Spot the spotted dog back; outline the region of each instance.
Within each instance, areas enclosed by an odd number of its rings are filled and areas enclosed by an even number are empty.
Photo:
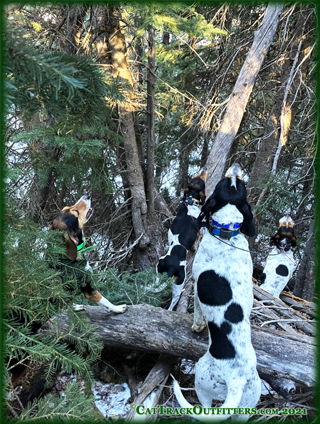
[[[209,333],[209,343],[207,352],[197,363],[195,369],[195,387],[197,395],[203,407],[211,408],[213,399],[224,401],[221,408],[254,407],[260,398],[261,384],[256,367],[256,356],[251,341],[250,315],[253,302],[252,277],[253,266],[246,238],[240,233],[227,240],[211,234],[211,230],[205,229],[193,263],[193,273],[195,281],[194,318],[193,331],[200,332],[207,324]],[[212,213],[212,220],[222,226],[238,226],[243,233],[251,236],[255,233],[250,206],[247,201],[246,189],[241,178],[241,167],[235,163],[227,172],[226,176],[218,183],[214,192],[209,198],[201,211],[200,222],[209,225],[209,214]],[[192,407],[185,399],[178,384],[175,380],[174,391],[181,407]],[[222,417],[201,414],[194,417],[202,421],[210,421],[227,419],[228,415]]]

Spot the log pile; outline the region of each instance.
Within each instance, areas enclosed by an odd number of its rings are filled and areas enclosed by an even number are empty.
[[[170,386],[171,382],[167,382],[173,368],[181,358],[197,361],[207,350],[208,342],[207,328],[200,334],[195,334],[191,330],[194,315],[186,313],[189,301],[193,294],[193,283],[190,274],[176,311],[171,312],[164,309],[146,304],[134,305],[130,306],[125,314],[117,315],[107,314],[103,307],[87,306],[85,313],[101,335],[104,345],[110,348],[159,353],[158,361],[150,371],[146,379],[137,392],[133,402],[137,405],[142,404],[153,393],[152,407],[159,404],[163,389],[166,385]],[[284,401],[288,399],[303,404],[302,396],[309,401],[315,384],[315,305],[283,292],[280,299],[275,298],[254,283],[254,303],[251,316],[252,328],[252,341],[257,357],[257,365],[259,374]],[[65,332],[68,320],[65,312],[57,318],[59,327]],[[134,418],[134,410],[130,410],[127,420]],[[264,401],[266,408],[270,406]]]
[[[252,330],[252,341],[257,357],[258,373],[283,400],[289,399],[303,405],[302,396],[309,400],[315,385],[315,305],[284,292],[281,293],[281,299],[277,299],[257,285],[253,283],[254,303],[251,316]],[[117,315],[107,314],[102,307],[87,306],[85,313],[96,327],[105,345],[112,348],[159,353],[158,360],[137,392],[133,403],[141,405],[153,391],[152,407],[158,404],[164,387],[167,383],[170,373],[181,357],[195,362],[205,353],[208,343],[207,328],[200,334],[195,334],[191,330],[194,315],[186,313],[189,301],[193,294],[193,282],[190,273],[192,258],[190,259],[187,283],[175,312],[170,312],[164,309],[146,304],[130,306],[125,314]],[[66,314],[61,314],[58,326],[65,327],[68,323]],[[134,410],[130,410],[128,420],[134,418]],[[261,407],[270,407],[265,400]]]
[[[102,338],[104,344],[109,347],[154,352],[175,357],[180,357],[197,361],[206,351],[208,344],[208,335],[206,330],[201,334],[196,334],[191,331],[191,327],[194,315],[177,312],[172,312],[146,304],[129,306],[128,310],[125,314],[117,315],[108,315],[102,307],[87,306],[85,313],[96,327]],[[298,385],[304,387],[313,387],[315,382],[314,369],[314,353],[315,341],[313,337],[303,334],[252,325],[252,342],[257,355],[258,370],[268,375],[292,380]],[[62,322],[67,323],[67,317],[62,315]]]

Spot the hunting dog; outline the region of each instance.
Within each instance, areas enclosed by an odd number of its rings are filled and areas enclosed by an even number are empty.
[[[199,175],[195,176],[188,185],[184,193],[184,200],[179,204],[177,215],[173,221],[168,233],[169,250],[166,255],[161,257],[156,268],[156,273],[167,273],[168,276],[173,278],[172,287],[172,300],[168,310],[172,311],[178,301],[184,286],[186,275],[186,260],[187,252],[191,249],[200,233],[198,226],[197,219],[200,213],[200,205],[204,203],[205,197],[206,168],[204,168]]]
[[[50,226],[49,230],[59,230],[64,231],[64,238],[66,246],[66,256],[73,262],[82,258],[82,252],[84,249],[84,241],[83,228],[86,223],[91,217],[93,213],[93,209],[91,207],[91,200],[89,195],[84,195],[72,206],[65,206],[57,215]],[[127,309],[127,305],[114,305],[105,298],[89,284],[80,288],[80,289],[86,299],[105,307],[108,311],[116,313],[124,313]],[[80,310],[84,309],[83,305],[74,305],[76,310]],[[87,262],[85,269],[90,271],[91,267]]]
[[[279,298],[281,291],[283,290],[290,279],[296,267],[291,247],[296,247],[296,239],[293,228],[294,227],[294,223],[292,219],[288,214],[280,219],[278,231],[270,238],[270,246],[274,246],[274,247],[267,257],[266,265],[260,278],[263,283],[261,286],[264,290]]]
[[[225,401],[220,408],[254,407],[258,402],[261,391],[261,384],[256,367],[256,356],[251,341],[250,314],[253,302],[252,277],[253,266],[246,239],[241,233],[251,236],[255,234],[251,209],[249,204],[240,166],[235,163],[228,170],[225,177],[217,185],[214,191],[205,204],[198,219],[201,225],[207,225],[193,263],[193,273],[195,281],[194,308],[194,322],[192,328],[193,332],[201,332],[207,324],[209,332],[209,344],[207,352],[197,363],[195,369],[195,390],[203,407],[211,408],[213,399]],[[174,392],[181,407],[192,407],[183,396],[178,382],[174,379]],[[201,421],[207,421],[228,419],[228,415],[205,415],[203,413],[194,417]],[[208,223],[210,212],[212,216],[212,225]],[[248,420],[248,416],[243,415],[236,417]]]

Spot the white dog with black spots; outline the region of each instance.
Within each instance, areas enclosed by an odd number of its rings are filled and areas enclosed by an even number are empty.
[[[294,223],[292,219],[288,214],[280,219],[279,224],[279,228],[276,234],[271,237],[270,241],[270,245],[274,247],[267,257],[266,264],[260,279],[263,283],[261,288],[270,293],[275,297],[279,298],[281,292],[285,287],[292,276],[296,268],[294,257],[291,248],[296,246],[296,239],[293,228],[294,227]]]
[[[261,383],[256,366],[256,356],[251,341],[250,314],[253,303],[252,273],[253,267],[247,240],[240,232],[252,237],[255,233],[250,206],[247,201],[246,189],[241,177],[242,173],[239,164],[234,164],[227,172],[225,177],[218,183],[214,192],[207,201],[199,218],[208,221],[211,211],[213,224],[204,230],[204,234],[193,263],[193,272],[195,283],[193,331],[200,332],[207,324],[209,332],[209,344],[207,352],[197,363],[195,369],[195,389],[202,406],[210,409],[213,400],[224,401],[220,408],[254,408],[258,402],[261,392]],[[183,396],[178,381],[174,380],[174,392],[181,407],[192,407]],[[203,413],[194,417],[200,421],[226,420],[228,416],[207,415]],[[245,421],[250,417],[247,415],[231,416]]]

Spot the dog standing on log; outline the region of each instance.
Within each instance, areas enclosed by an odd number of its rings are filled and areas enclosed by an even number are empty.
[[[227,172],[225,177],[217,185],[214,192],[203,207],[198,220],[207,224],[208,228],[204,230],[204,234],[194,260],[193,271],[195,282],[193,332],[201,332],[207,324],[209,332],[209,344],[207,352],[197,363],[195,369],[195,390],[203,407],[211,408],[213,399],[224,401],[221,408],[255,407],[260,397],[261,389],[261,382],[256,369],[256,356],[251,341],[250,314],[253,302],[252,273],[253,267],[247,240],[241,233],[252,237],[255,233],[250,205],[247,201],[247,196],[240,166],[235,163]],[[183,396],[178,382],[174,379],[174,392],[181,407],[188,408],[192,407]],[[202,414],[193,417],[201,421],[207,421],[228,419],[228,415],[206,415]],[[212,216],[212,224],[208,225],[210,212]],[[247,420],[249,415],[241,415],[242,419]]]
[[[186,276],[186,260],[187,252],[191,249],[200,233],[198,226],[197,219],[200,213],[200,205],[204,203],[205,197],[206,168],[204,168],[200,173],[192,179],[184,193],[184,200],[180,204],[178,210],[177,215],[173,221],[168,234],[169,249],[166,255],[160,258],[156,271],[159,273],[167,272],[169,277],[173,277],[172,288],[172,300],[168,310],[172,311],[179,299],[181,293],[183,289]]]
[[[274,247],[267,257],[266,265],[260,278],[263,283],[261,286],[264,290],[279,298],[281,291],[283,290],[290,279],[296,267],[295,262],[291,248],[296,246],[296,239],[293,228],[294,227],[294,223],[292,219],[288,214],[280,219],[279,224],[279,228],[276,234],[273,235],[270,240],[270,246],[274,246]]]
[[[93,214],[93,210],[91,207],[91,200],[89,195],[84,195],[72,206],[67,206],[62,209],[55,218],[50,226],[49,230],[53,230],[57,229],[63,231],[67,250],[65,255],[73,262],[81,258],[81,254],[84,249],[84,242],[83,227]],[[86,299],[105,307],[108,311],[116,313],[124,313],[127,309],[127,305],[121,305],[115,306],[105,298],[89,284],[80,288],[80,289]],[[75,309],[79,310],[84,309],[83,305],[75,305]],[[85,267],[86,270],[90,270],[90,266],[88,263]]]

